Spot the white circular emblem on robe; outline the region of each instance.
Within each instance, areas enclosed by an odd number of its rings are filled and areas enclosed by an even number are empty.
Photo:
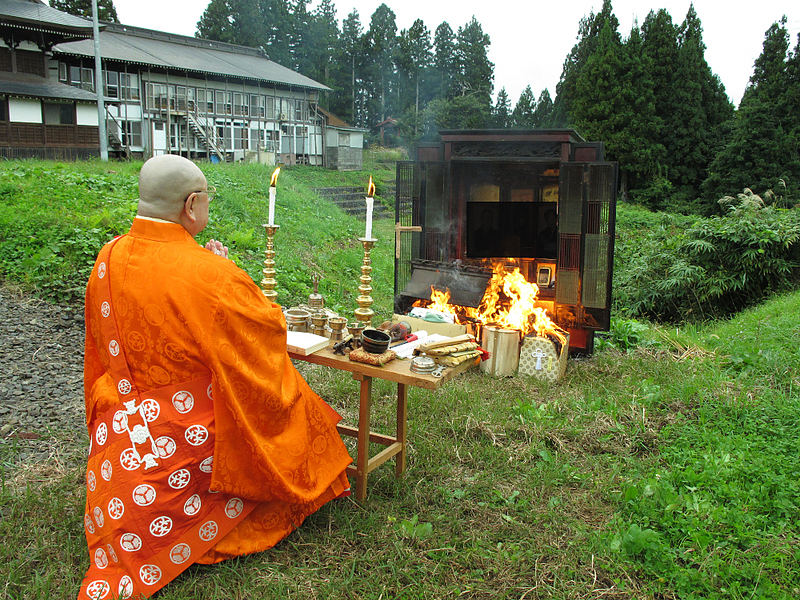
[[[94,534],[95,528],[94,529],[94,524],[89,514],[85,514],[84,522],[85,526],[86,529],[89,534]]]
[[[118,498],[114,497],[109,501],[108,506],[108,513],[111,518],[117,520],[123,516],[125,509],[124,503]]]
[[[161,436],[154,441],[158,452],[159,457],[163,459],[171,457],[175,452],[177,447],[175,441],[171,437],[165,436]]]
[[[103,301],[101,305],[101,312],[102,316],[107,318],[109,316],[111,311],[109,303],[107,301]]]
[[[141,538],[137,535],[133,533],[124,533],[120,538],[120,547],[124,550],[128,552],[135,552],[140,550],[142,546],[142,542]]]
[[[166,535],[171,531],[173,523],[171,518],[167,516],[158,516],[150,523],[149,530],[151,534],[157,537],[162,537]]]
[[[93,511],[94,517],[98,527],[102,528],[104,524],[104,516],[100,507],[95,507]]]
[[[119,343],[115,340],[111,340],[109,343],[109,353],[114,357],[118,356],[120,352],[120,348]]]
[[[152,422],[157,419],[160,413],[160,404],[156,400],[152,399],[146,399],[140,404],[141,409],[141,413],[148,422]]]
[[[202,505],[201,497],[197,494],[195,494],[185,501],[184,508],[184,513],[188,516],[192,516],[198,513]]]
[[[228,500],[225,507],[225,513],[229,518],[234,519],[238,517],[242,512],[244,508],[244,504],[242,500],[235,497]]]
[[[188,427],[185,431],[185,437],[188,443],[194,446],[202,445],[209,437],[208,431],[204,426],[197,424]]]
[[[205,459],[200,463],[199,468],[202,472],[207,473],[211,473],[213,469],[213,459],[214,459],[213,455]]]
[[[146,564],[141,567],[139,571],[139,577],[143,584],[148,585],[153,585],[161,579],[162,573],[160,568],[156,565],[150,564]]]
[[[118,590],[119,597],[126,600],[132,596],[133,592],[133,582],[129,575],[124,575],[120,580]]]
[[[112,428],[115,433],[121,434],[127,431],[128,425],[128,416],[125,411],[121,410],[117,410],[112,420]]]
[[[191,411],[194,406],[194,399],[192,394],[187,391],[179,391],[172,396],[172,404],[179,413],[185,414]]]
[[[98,275],[99,279],[103,279],[107,271],[106,263],[105,262],[101,262],[98,266]]]
[[[121,379],[118,384],[118,390],[122,395],[126,395],[130,393],[132,389],[131,383],[126,379]]]
[[[110,558],[116,563],[119,562],[117,555],[112,545],[111,544],[107,544],[106,549],[107,547],[107,553]]]
[[[198,534],[202,541],[209,541],[215,538],[218,532],[218,527],[215,521],[208,521],[199,528]]]
[[[92,600],[100,600],[106,596],[107,596],[110,590],[110,586],[107,581],[101,580],[95,580],[87,585],[86,592],[87,596]]]
[[[107,459],[102,463],[100,471],[102,478],[106,481],[110,481],[113,473],[112,463]]]
[[[97,443],[101,446],[103,446],[107,440],[108,432],[107,425],[103,422],[98,425],[95,434],[95,439]]]
[[[109,563],[108,558],[106,552],[102,548],[98,548],[95,552],[94,557],[94,562],[98,569],[103,569],[107,567]]]
[[[87,473],[87,488],[93,492],[96,488],[96,477],[93,471],[89,470]]]
[[[189,545],[185,543],[179,543],[170,550],[170,560],[175,564],[181,564],[187,561],[191,554],[191,549]]]
[[[132,495],[134,502],[139,506],[147,506],[153,503],[156,498],[156,491],[150,484],[140,484],[133,490]]]
[[[174,489],[182,489],[188,485],[190,481],[191,477],[191,473],[186,469],[180,469],[169,475],[168,480],[168,484]]]
[[[135,470],[139,468],[141,461],[137,457],[136,452],[132,448],[128,448],[120,454],[120,463],[125,470]]]

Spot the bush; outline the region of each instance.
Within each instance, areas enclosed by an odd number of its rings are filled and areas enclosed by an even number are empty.
[[[768,207],[758,202],[748,201],[732,207],[724,217],[690,219],[678,215],[661,215],[650,220],[650,228],[618,254],[615,287],[617,311],[628,316],[645,316],[662,320],[698,319],[727,316],[766,298],[773,293],[793,288],[797,284],[800,262],[800,211]]]

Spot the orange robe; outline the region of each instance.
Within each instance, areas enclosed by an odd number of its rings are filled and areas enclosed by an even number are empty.
[[[286,326],[280,307],[267,301],[247,274],[230,262],[199,246],[182,226],[136,218],[129,233],[109,244],[101,254],[87,285],[85,368],[86,419],[92,444],[87,471],[86,535],[92,561],[78,598],[149,596],[194,562],[209,563],[270,548],[284,538],[308,516],[348,487],[344,469],[352,461],[334,426],[340,417],[309,388],[286,354]],[[190,516],[201,504],[206,514],[195,524]]]

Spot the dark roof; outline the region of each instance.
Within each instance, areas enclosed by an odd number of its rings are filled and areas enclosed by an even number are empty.
[[[0,94],[37,98],[45,98],[96,102],[96,94],[79,88],[52,81],[35,75],[6,72],[0,72]]]
[[[39,1],[27,0],[0,0],[0,24],[7,27],[12,26],[18,28],[57,34],[66,34],[79,37],[92,36],[92,21],[68,14],[55,9]]]
[[[196,73],[235,77],[243,79],[317,90],[329,90],[330,88],[268,59],[265,53],[257,49],[123,25],[107,23],[106,28],[100,35],[100,51],[104,60],[168,69],[185,70]],[[92,39],[59,44],[53,48],[54,52],[93,58],[94,52]]]
[[[343,120],[332,113],[323,108],[318,105],[317,110],[320,112],[327,118],[327,125],[331,127],[342,129],[350,129],[365,132],[369,130],[352,126],[347,123]]]

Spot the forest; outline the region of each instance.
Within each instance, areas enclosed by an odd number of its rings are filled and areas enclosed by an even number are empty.
[[[718,200],[750,190],[766,201],[791,206],[800,186],[800,36],[793,47],[784,16],[776,15],[776,22],[764,33],[763,50],[753,66],[749,85],[738,107],[733,106],[720,79],[706,63],[702,21],[692,5],[680,23],[664,9],[654,9],[629,32],[621,32],[610,0],[605,0],[599,13],[585,15],[577,25],[576,44],[565,58],[554,96],[545,88],[537,96],[529,84],[514,104],[503,87],[495,91],[494,64],[487,58],[491,40],[475,17],[465,24],[426,24],[420,17],[407,29],[398,30],[394,11],[384,2],[365,21],[355,9],[340,21],[333,0],[321,0],[311,9],[311,0],[210,0],[197,25],[197,37],[262,48],[273,60],[332,88],[322,99],[322,106],[354,126],[371,128],[390,117],[398,121],[399,145],[410,147],[414,142],[435,140],[441,128],[575,128],[584,138],[605,142],[607,158],[620,163],[620,198],[657,210],[709,216],[726,211]],[[52,0],[55,7],[78,14],[91,14],[88,0]],[[101,19],[117,20],[112,0],[100,0]]]

